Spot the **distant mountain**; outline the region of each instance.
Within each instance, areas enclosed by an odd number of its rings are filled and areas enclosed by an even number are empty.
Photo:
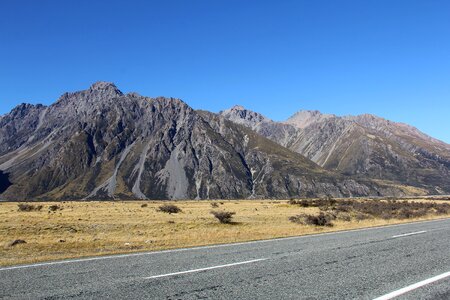
[[[388,181],[419,188],[430,194],[450,193],[450,145],[428,136],[411,126],[386,120],[372,115],[367,115],[339,117],[334,115],[321,114],[317,111],[302,111],[298,112],[284,122],[274,122],[256,113],[237,106],[219,113],[224,117],[247,127],[285,147],[307,157],[325,169],[360,178],[372,179],[378,182],[384,182]],[[248,120],[247,115],[253,116],[252,120]]]
[[[87,90],[64,94],[51,106],[22,104],[0,118],[0,200],[137,199],[280,198],[297,197],[402,195],[446,192],[450,189],[438,175],[449,171],[447,145],[430,138],[407,126],[367,117],[344,118],[322,115],[317,112],[298,114],[285,123],[274,122],[256,113],[238,107],[216,114],[204,111],[195,111],[181,100],[172,98],[148,98],[135,93],[123,94],[113,83],[97,82]],[[440,183],[434,187],[426,185],[426,180]],[[435,157],[438,147],[442,153],[439,158]],[[404,170],[410,170],[408,176],[403,175]]]

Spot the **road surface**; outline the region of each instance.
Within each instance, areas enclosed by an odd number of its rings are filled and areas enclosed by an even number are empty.
[[[441,220],[351,231],[281,239],[145,253],[53,262],[31,265],[0,268],[0,299],[228,299],[393,299],[450,299],[450,219]]]

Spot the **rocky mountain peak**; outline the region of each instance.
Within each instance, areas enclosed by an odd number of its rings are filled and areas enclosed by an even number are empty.
[[[243,106],[239,105],[235,105],[229,110],[238,111],[242,111],[246,110]]]
[[[308,110],[300,110],[293,115],[284,122],[285,124],[289,124],[298,128],[304,128],[308,126],[313,123],[323,120],[328,119],[335,117],[334,115],[328,114],[323,114],[319,111],[315,110],[312,111]]]
[[[12,113],[15,114],[26,111],[34,107],[34,105],[27,103],[22,103],[13,108]]]
[[[372,114],[360,114],[362,115],[342,117],[343,119],[350,120],[358,124],[363,127],[382,132],[394,131],[398,131],[401,127],[399,123],[394,122]]]
[[[37,105],[26,103],[21,103],[13,109],[9,115],[10,117],[17,118],[21,118],[28,114],[32,111],[37,111],[41,110],[46,107],[45,106],[41,104],[35,104]]]
[[[118,95],[123,95],[123,94],[117,87],[114,83],[102,81],[97,81],[99,82],[95,82],[89,89],[91,91],[99,91],[106,92]]]
[[[239,124],[243,124],[247,126],[252,127],[265,122],[271,122],[271,120],[263,115],[247,109],[240,105],[236,105],[231,108],[220,112],[219,114],[229,120]]]

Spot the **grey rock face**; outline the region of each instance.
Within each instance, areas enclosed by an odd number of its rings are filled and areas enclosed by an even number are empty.
[[[33,139],[32,133],[42,125],[42,121],[46,111],[46,107],[42,105],[22,104],[15,108],[8,114],[4,116],[0,119],[0,155],[2,155],[17,149],[24,143],[26,143],[29,139]]]
[[[0,196],[4,199],[45,198],[67,199],[92,198],[150,198],[154,199],[227,198],[246,197],[246,171],[238,154],[189,107],[180,100],[171,98],[147,98],[134,94],[124,95],[113,84],[97,83],[87,90],[65,94],[54,104],[45,109],[45,117],[31,109],[18,108],[2,120],[2,140],[10,146],[0,158],[0,170],[8,173],[13,184]],[[21,118],[27,120],[27,126],[19,122]],[[25,138],[15,141],[18,134]]]

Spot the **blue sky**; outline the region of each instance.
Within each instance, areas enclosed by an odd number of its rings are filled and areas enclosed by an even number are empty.
[[[85,89],[97,80],[113,81],[124,92],[136,91],[145,96],[171,96],[181,98],[193,107],[217,112],[238,103],[276,120],[282,120],[301,109],[314,109],[339,115],[371,113],[396,121],[409,123],[429,134],[450,143],[450,1],[415,0],[302,1],[198,0],[168,1],[24,1],[0,1],[0,114],[6,113],[21,102],[52,104],[63,92]]]

